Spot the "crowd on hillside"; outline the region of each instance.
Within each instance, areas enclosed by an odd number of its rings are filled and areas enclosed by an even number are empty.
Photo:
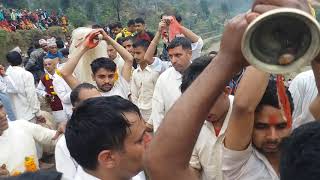
[[[45,30],[52,26],[59,26],[64,27],[68,26],[68,20],[66,16],[62,15],[58,16],[56,12],[53,11],[49,14],[46,10],[38,9],[34,11],[29,10],[25,9],[20,9],[6,8],[2,6],[0,6],[0,30],[4,30],[10,32],[18,30],[27,30],[36,29]]]
[[[320,132],[320,109],[320,60],[318,55],[311,63],[312,69],[298,75],[288,85],[282,75],[274,75],[249,65],[241,50],[241,41],[246,29],[254,19],[274,8],[297,8],[312,15],[313,7],[305,0],[256,0],[252,7],[252,12],[238,15],[225,25],[219,52],[202,53],[204,43],[201,37],[183,25],[182,18],[174,14],[165,14],[161,16],[156,32],[150,33],[143,18],[130,19],[125,28],[119,23],[113,23],[105,27],[98,25],[78,28],[74,30],[70,41],[57,37],[44,37],[35,41],[24,64],[21,52],[18,47],[8,52],[6,56],[9,67],[0,66],[0,178],[18,180],[40,179],[53,180],[239,180],[320,180]],[[162,52],[156,51],[161,41],[163,45]],[[57,171],[41,171],[53,168]]]

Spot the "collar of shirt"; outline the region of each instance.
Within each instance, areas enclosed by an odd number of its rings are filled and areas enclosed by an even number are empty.
[[[138,72],[145,71],[151,72],[152,70],[150,66],[149,68],[149,65],[144,68],[146,69],[142,70],[140,66],[141,65],[138,65],[137,70]]]
[[[173,73],[176,79],[177,80],[183,79],[182,78],[182,74],[179,72],[173,67],[172,66],[173,70]]]
[[[228,111],[226,116],[222,127],[218,137],[223,136],[227,128],[229,121],[231,115],[233,102],[234,98],[232,95],[229,95],[229,102],[230,102]],[[214,135],[215,133],[215,132],[213,124],[207,121],[205,121],[205,125],[211,130],[209,131],[212,131]]]
[[[82,168],[83,167],[78,166],[78,168],[75,176],[75,180],[100,180],[100,179],[93,176],[85,172]]]
[[[277,174],[268,160],[268,159],[255,148],[253,146],[253,152],[258,159],[262,161],[267,168],[268,171],[273,178],[273,179],[277,179],[279,178],[278,174]]]

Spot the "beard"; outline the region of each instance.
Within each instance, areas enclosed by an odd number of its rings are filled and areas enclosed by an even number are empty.
[[[99,90],[101,90],[103,92],[107,92],[111,91],[111,90],[113,87],[113,85],[108,83],[107,84],[99,85],[97,85]]]
[[[263,142],[260,147],[258,147],[254,145],[254,146],[257,150],[263,154],[269,154],[278,153],[280,150],[280,141],[278,140],[269,140],[264,142]]]

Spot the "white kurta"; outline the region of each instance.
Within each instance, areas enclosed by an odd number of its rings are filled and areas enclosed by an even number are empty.
[[[36,146],[36,142],[45,145],[54,145],[55,141],[51,141],[56,132],[52,130],[48,129],[36,124],[21,120],[22,121],[17,121],[9,122],[9,127],[0,137],[0,165],[5,164],[9,172],[12,173],[15,171],[23,172],[25,171],[24,162],[25,158],[30,156],[35,158],[35,161],[38,167],[38,160]]]
[[[311,70],[301,73],[295,77],[289,87],[289,91],[291,92],[293,99],[294,104],[293,119],[293,128],[296,128],[304,124],[315,120],[309,110],[309,107],[312,102],[316,97],[318,93],[313,72],[314,71]]]
[[[72,114],[72,106],[70,98],[71,91],[72,91],[68,84],[65,82],[63,78],[56,74],[54,76],[53,82],[54,90],[57,94],[61,101],[63,106],[63,109],[67,115],[68,119],[70,119]]]
[[[232,110],[233,100],[234,96],[229,96],[230,103],[228,112],[225,119],[221,130],[218,136],[216,136],[215,131],[213,126],[211,122],[206,121],[203,126],[199,135],[195,146],[192,155],[190,162],[190,166],[198,170],[201,174],[201,180],[219,180],[223,179],[222,170],[222,160],[223,140],[225,136],[225,132],[227,128],[231,114]]]
[[[34,78],[32,74],[24,69],[24,68],[16,66],[10,66],[7,70],[7,74],[13,81],[17,89],[17,93],[13,94],[9,94],[13,104],[13,106],[17,119],[24,119],[29,121],[30,120],[40,115],[40,103],[37,96],[34,82]]]

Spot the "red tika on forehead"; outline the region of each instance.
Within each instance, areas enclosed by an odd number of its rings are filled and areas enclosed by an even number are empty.
[[[287,121],[287,127],[290,128],[291,128],[292,124],[292,120],[291,111],[290,103],[288,97],[286,93],[286,91],[283,80],[284,79],[282,75],[277,75],[277,89],[279,104],[281,108],[282,112],[283,114],[284,112],[284,116]]]
[[[268,117],[269,124],[272,125],[276,125],[278,123],[277,120],[277,118],[278,120],[277,115],[273,115],[275,114],[271,115]]]

